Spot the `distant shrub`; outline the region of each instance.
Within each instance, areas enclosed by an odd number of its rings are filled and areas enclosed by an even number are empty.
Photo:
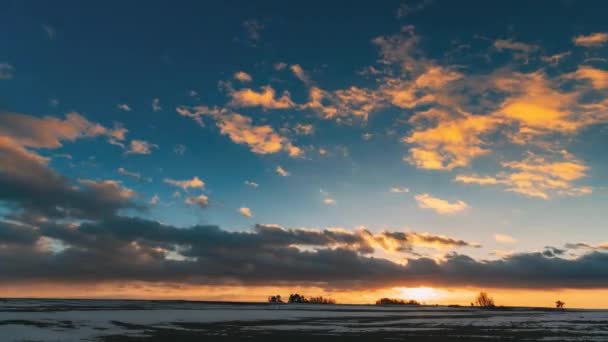
[[[275,295],[277,296],[269,296],[268,298],[268,302],[271,303],[283,303],[282,299],[280,295]]]
[[[478,296],[477,296],[475,300],[475,304],[476,306],[488,308],[489,307],[495,307],[495,304],[493,298],[489,296],[486,292],[480,292]]]
[[[386,298],[382,298],[376,301],[376,305],[419,305],[421,304],[417,301],[412,299],[408,300],[398,299]]]

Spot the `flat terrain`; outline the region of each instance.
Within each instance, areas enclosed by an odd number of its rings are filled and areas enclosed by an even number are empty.
[[[462,341],[608,341],[608,310],[566,310],[562,311],[528,308],[508,308],[489,310],[464,307],[424,306],[316,305],[299,304],[279,305],[248,303],[217,303],[165,301],[76,300],[41,300],[9,299],[0,301],[0,341],[259,341],[379,341],[428,341],[439,342]]]

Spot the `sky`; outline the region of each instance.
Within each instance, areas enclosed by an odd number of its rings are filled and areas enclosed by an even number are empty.
[[[550,306],[559,296],[570,306],[608,307],[608,234],[606,230],[608,183],[608,25],[604,17],[608,5],[601,1],[420,1],[345,2],[219,1],[76,2],[4,1],[0,6],[0,290],[13,296],[48,296],[264,300],[270,294],[294,291],[330,295],[344,302],[374,302],[378,296],[408,297],[435,303],[468,303],[478,290],[494,292],[499,304]]]

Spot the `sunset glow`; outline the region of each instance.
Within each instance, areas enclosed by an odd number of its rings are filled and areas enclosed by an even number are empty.
[[[37,297],[176,299],[266,302],[269,296],[323,296],[344,304],[374,304],[380,298],[412,300],[427,304],[470,306],[480,291],[490,293],[498,305],[553,307],[558,299],[569,307],[608,308],[608,40],[607,3],[581,4],[574,1],[392,1],[364,2],[206,1],[177,4],[167,1],[98,3],[10,1],[0,5],[0,204],[0,297]]]

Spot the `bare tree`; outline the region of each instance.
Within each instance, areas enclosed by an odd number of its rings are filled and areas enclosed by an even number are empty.
[[[480,307],[494,307],[495,305],[493,298],[488,295],[487,293],[482,291],[478,295],[475,300],[475,305],[476,305]]]

